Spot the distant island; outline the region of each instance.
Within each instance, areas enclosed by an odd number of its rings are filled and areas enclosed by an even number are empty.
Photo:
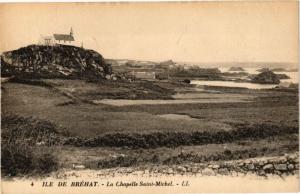
[[[271,71],[276,72],[296,72],[299,70],[295,68],[296,69],[292,69],[278,68],[274,68],[272,69],[271,70]]]
[[[272,69],[271,70],[271,71],[276,72],[283,72],[288,71],[284,68],[274,68]]]
[[[246,71],[241,67],[229,67],[231,68],[227,71]]]
[[[260,68],[262,69],[258,69],[257,71],[262,72],[266,71],[279,72],[296,72],[299,70],[296,68],[291,69],[279,68],[271,68],[273,69],[265,68]]]
[[[253,83],[266,84],[279,84],[280,82],[279,76],[274,73],[271,71],[265,71],[259,74],[254,77],[253,77],[252,81]]]

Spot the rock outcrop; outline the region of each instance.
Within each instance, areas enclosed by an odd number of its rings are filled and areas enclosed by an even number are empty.
[[[81,78],[85,77],[104,78],[112,73],[112,69],[110,65],[106,64],[101,54],[97,53],[95,51],[73,46],[61,45],[50,46],[38,45],[30,45],[16,50],[5,52],[1,55],[1,76],[17,76],[35,78],[43,78],[72,77]]]
[[[290,77],[285,74],[275,74],[277,75],[279,79],[290,79]]]
[[[170,68],[169,75],[172,77],[179,77],[190,78],[194,78],[208,80],[218,80],[222,79],[222,75],[221,71],[217,68],[202,68],[195,66],[187,68],[186,68],[183,66],[177,66],[171,69]]]
[[[280,82],[279,76],[274,73],[271,71],[265,71],[261,73],[260,73],[257,75],[253,77],[251,81],[254,83],[267,84],[279,84]]]
[[[270,69],[268,68],[263,68],[256,70],[259,72],[263,72],[270,71]]]

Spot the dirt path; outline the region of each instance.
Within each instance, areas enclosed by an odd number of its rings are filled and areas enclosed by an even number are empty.
[[[115,106],[120,106],[139,105],[155,105],[174,104],[188,104],[207,103],[226,103],[241,102],[245,103],[250,102],[250,98],[244,98],[240,97],[242,98],[227,98],[203,99],[190,99],[162,100],[133,100],[113,99],[93,100],[92,102],[96,104],[105,104]]]

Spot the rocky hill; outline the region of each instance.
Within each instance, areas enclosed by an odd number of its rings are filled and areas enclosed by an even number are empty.
[[[83,48],[73,46],[63,45],[48,46],[40,45],[31,45],[15,50],[6,52],[1,55],[1,76],[16,76],[36,78],[64,78],[68,77],[82,78],[87,77],[100,78],[104,78],[112,73],[112,69],[110,65],[106,64],[102,55],[92,50],[88,50]]]

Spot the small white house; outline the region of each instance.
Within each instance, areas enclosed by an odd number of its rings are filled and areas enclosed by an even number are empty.
[[[37,44],[51,46],[55,44],[55,40],[54,40],[53,36],[44,36],[42,34],[39,40],[39,43]]]
[[[151,72],[139,71],[134,71],[130,73],[132,74],[131,75],[135,77],[135,78],[147,80],[155,80],[156,77],[155,72]]]

